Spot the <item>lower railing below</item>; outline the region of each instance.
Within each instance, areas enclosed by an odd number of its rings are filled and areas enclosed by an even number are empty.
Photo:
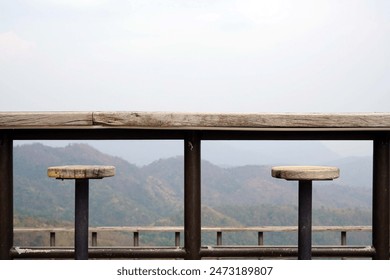
[[[285,258],[296,257],[298,252],[297,247],[289,246],[233,246],[226,247],[220,246],[201,247],[200,255],[203,258]],[[186,252],[184,248],[180,247],[112,247],[108,248],[100,247],[93,247],[89,249],[89,258],[102,258],[106,259],[127,258],[134,258],[138,259],[149,258],[185,258]],[[374,255],[375,251],[371,246],[366,247],[358,246],[328,246],[324,247],[316,246],[312,248],[312,257],[327,258],[343,258],[347,257],[356,258],[370,258]],[[15,259],[22,258],[46,258],[70,259],[74,257],[74,248],[52,248],[48,247],[38,248],[25,248],[15,247],[11,249],[11,257]]]
[[[185,258],[185,248],[180,247],[180,237],[184,227],[91,227],[89,230],[91,234],[91,246],[89,252],[89,258]],[[278,257],[282,258],[287,257],[292,257],[297,255],[297,246],[268,246],[264,245],[264,232],[292,232],[297,231],[297,226],[266,226],[264,227],[203,227],[202,232],[216,232],[216,246],[208,246],[202,247],[200,253],[201,257],[206,258],[238,257],[249,258],[268,257],[273,258]],[[371,231],[371,226],[312,226],[312,232],[340,232],[340,246],[313,246],[312,253],[313,257],[347,257],[370,258],[374,255],[375,251],[371,246],[347,246],[347,232],[367,232]],[[56,247],[56,233],[63,232],[73,232],[74,228],[15,228],[14,233],[45,232],[49,233],[50,241],[50,247],[15,247],[11,249],[11,254],[13,258],[72,258],[74,255],[74,248]],[[98,233],[105,232],[133,232],[133,246],[123,247],[98,247]],[[156,247],[140,246],[139,242],[140,234],[148,232],[170,232],[175,234],[175,246]],[[258,246],[224,246],[222,242],[222,232],[258,232]]]

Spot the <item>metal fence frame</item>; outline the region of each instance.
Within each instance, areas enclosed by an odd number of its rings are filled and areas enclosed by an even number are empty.
[[[152,257],[199,259],[206,257],[223,257],[296,256],[296,248],[215,248],[211,250],[201,246],[201,142],[205,140],[350,140],[371,140],[373,144],[373,174],[372,243],[370,248],[349,249],[345,248],[313,248],[313,256],[327,256],[334,255],[347,257],[352,256],[372,257],[374,259],[389,259],[389,154],[389,132],[379,130],[329,129],[302,130],[298,129],[290,131],[283,129],[277,129],[264,131],[227,129],[223,130],[181,129],[164,129],[108,128],[91,127],[87,128],[58,128],[0,129],[0,259],[12,259],[20,255],[13,244],[13,140],[75,140],[156,139],[167,139],[184,140],[184,164],[185,168],[184,191],[184,248],[164,249],[159,250],[147,249],[91,249],[91,257]],[[45,251],[46,257],[70,257],[72,250],[53,249]],[[32,258],[37,257],[36,253],[26,251],[25,255]]]

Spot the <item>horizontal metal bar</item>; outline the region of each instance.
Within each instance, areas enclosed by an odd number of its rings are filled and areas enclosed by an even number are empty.
[[[280,247],[273,246],[249,247],[222,247],[224,246],[213,247],[209,246],[201,248],[200,254],[202,258],[214,258],[229,257],[234,258],[269,257],[273,258],[292,257],[297,257],[298,251],[297,247],[288,246]],[[184,248],[174,247],[136,247],[112,247],[108,248],[100,247],[95,248],[89,248],[89,257],[94,258],[184,258],[186,254]],[[11,249],[11,255],[13,259],[56,258],[63,259],[67,258],[71,259],[74,255],[74,249],[70,248],[63,248],[37,247],[29,248],[25,247],[21,248],[17,247]],[[318,247],[314,246],[312,252],[313,257],[325,258],[330,257],[347,257],[370,258],[374,255],[375,251],[373,247],[344,246]]]
[[[79,128],[81,129],[28,129],[6,130],[14,140],[108,140],[160,140],[169,139],[173,140],[178,139],[183,140],[189,130],[155,129],[98,128],[91,129]],[[227,131],[219,130],[198,130],[201,140],[372,140],[377,138],[379,134],[390,133],[381,131],[357,131],[351,130],[335,131],[331,130],[321,131],[279,131],[275,130],[265,131],[239,131],[231,130]],[[193,131],[197,131],[195,128]]]
[[[101,247],[89,247],[89,258],[154,258],[184,258],[186,254],[184,248],[174,247],[169,247],[161,248],[155,247],[151,248],[133,247],[119,247],[115,248],[111,247],[107,248]],[[21,248],[19,247],[11,248],[11,257],[15,259],[40,259],[45,258],[72,259],[74,256],[74,248],[61,248],[39,247],[28,248],[26,247]]]
[[[275,247],[263,246],[261,247],[244,248],[228,247],[210,247],[201,249],[201,257],[203,258],[212,257],[210,258],[231,257],[243,257],[247,258],[252,257],[270,257],[274,258],[289,257],[297,257],[298,253],[298,247]],[[358,257],[362,258],[365,257],[369,258],[373,256],[375,251],[372,247],[348,247],[345,246],[341,247],[312,247],[312,256],[315,257]]]
[[[154,129],[156,130],[136,129],[103,129],[97,128],[95,129],[28,129],[14,130],[10,132],[14,140],[173,140],[184,139],[185,135],[185,131],[177,130],[162,130]]]
[[[319,131],[298,131],[294,130],[290,131],[283,130],[279,131],[275,130],[265,131],[233,131],[235,130],[227,131],[210,130],[206,131],[202,131],[201,136],[202,140],[372,140],[376,138],[380,132],[374,131],[350,131],[346,130],[340,131],[333,131],[329,130]]]

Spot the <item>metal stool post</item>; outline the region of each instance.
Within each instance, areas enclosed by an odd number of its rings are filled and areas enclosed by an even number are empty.
[[[339,169],[335,167],[315,166],[280,166],[272,168],[272,177],[290,180],[295,180],[299,181],[298,210],[298,260],[310,260],[312,256],[311,250],[312,244],[312,180],[332,180],[339,177]]]
[[[75,259],[79,260],[83,260],[88,259],[88,238],[89,216],[89,179],[76,179],[75,186],[75,237],[74,235],[75,243]]]
[[[66,166],[48,167],[48,176],[57,179],[75,179],[75,234],[74,238],[75,244],[75,260],[84,260],[88,259],[88,238],[89,216],[89,179],[101,179],[105,177],[110,177],[115,175],[115,167],[111,166],[92,166],[77,165],[73,166]]]
[[[299,180],[298,217],[298,259],[305,260],[311,259],[311,255],[312,235],[311,231],[312,227],[312,180]]]

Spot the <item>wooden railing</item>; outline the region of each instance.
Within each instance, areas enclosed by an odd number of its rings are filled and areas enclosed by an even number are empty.
[[[220,140],[367,140],[373,142],[372,217],[372,244],[367,247],[352,248],[348,246],[319,248],[313,247],[313,256],[364,257],[389,260],[389,238],[390,132],[390,113],[365,113],[347,114],[341,113],[315,114],[276,114],[264,113],[248,114],[204,113],[106,112],[0,112],[0,259],[9,259],[21,257],[42,258],[71,258],[74,253],[73,249],[54,248],[47,250],[14,248],[13,181],[13,140],[104,140],[159,139],[183,140],[184,156],[184,247],[163,249],[147,248],[90,248],[90,258],[174,258],[197,259],[208,257],[290,257],[297,256],[297,247],[272,247],[266,246],[231,248],[220,246],[205,248],[201,246],[201,141]]]
[[[91,237],[91,246],[98,246],[98,234],[105,232],[118,232],[133,233],[133,246],[136,247],[140,246],[140,234],[145,233],[170,233],[174,234],[175,242],[174,246],[180,247],[180,239],[181,235],[184,231],[184,227],[162,226],[136,227],[117,226],[113,227],[90,227],[89,230]],[[202,227],[202,233],[211,232],[216,234],[216,241],[214,245],[220,246],[223,245],[223,233],[232,232],[253,232],[257,233],[257,246],[265,246],[264,233],[297,232],[297,226],[264,226],[262,227]],[[340,232],[340,245],[347,245],[347,232],[372,232],[372,226],[312,226],[312,232]],[[56,237],[58,233],[69,232],[74,232],[74,228],[56,227],[58,228],[42,228],[20,227],[14,229],[14,233],[47,233],[50,240],[50,247],[56,247]],[[149,244],[144,244],[142,245],[146,246]]]
[[[185,229],[182,227],[89,227],[90,239],[90,247],[89,249],[91,258],[108,258],[112,259],[119,258],[185,258],[185,248],[181,246],[181,234]],[[264,233],[270,234],[284,232],[297,232],[297,226],[266,226],[264,227],[202,227],[202,233],[207,233],[211,232],[216,234],[216,242],[212,244],[201,246],[201,254],[203,258],[217,258],[232,257],[255,258],[294,258],[297,253],[297,246],[278,246],[266,245],[264,241]],[[340,244],[329,245],[325,246],[313,246],[313,256],[319,258],[330,258],[345,259],[346,257],[357,258],[371,258],[375,252],[371,246],[356,246],[347,245],[347,232],[372,232],[371,226],[313,226],[313,232],[340,232]],[[15,246],[11,251],[12,257],[16,259],[21,258],[72,258],[75,250],[71,247],[61,246],[56,246],[56,238],[59,233],[65,233],[74,232],[74,228],[15,228],[14,232],[19,234],[46,233],[50,239],[50,247],[35,247]],[[258,237],[257,240],[257,245],[247,246],[233,245],[224,245],[222,241],[223,233],[229,232],[256,232]],[[133,233],[133,241],[131,245],[125,246],[99,246],[98,236],[105,232],[111,232]],[[140,242],[141,234],[146,234],[149,233],[170,233],[174,234],[174,244],[163,246],[149,246]]]

